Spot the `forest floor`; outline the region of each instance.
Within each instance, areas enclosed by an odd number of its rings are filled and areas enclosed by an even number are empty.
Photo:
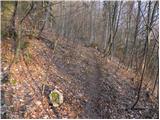
[[[132,70],[128,70],[120,64],[116,58],[109,59],[103,56],[100,52],[93,48],[84,46],[84,44],[62,38],[58,38],[55,50],[53,49],[52,42],[46,39],[27,38],[24,40],[29,43],[27,48],[23,49],[23,54],[20,54],[19,60],[12,64],[9,75],[8,75],[6,80],[1,85],[1,92],[2,96],[1,101],[1,110],[2,118],[46,118],[44,119],[51,118],[118,118],[159,118],[159,111],[158,98],[149,96],[147,96],[147,91],[143,86],[141,93],[140,100],[136,106],[138,109],[134,110],[130,110],[130,107],[134,104],[139,81]],[[14,55],[12,48],[12,42],[9,38],[2,41],[1,45],[2,47],[1,56],[2,74],[12,60]],[[64,97],[64,101],[63,104],[56,108],[51,105],[48,99],[49,92],[55,88],[62,92]],[[46,84],[44,94],[42,94],[42,85]]]

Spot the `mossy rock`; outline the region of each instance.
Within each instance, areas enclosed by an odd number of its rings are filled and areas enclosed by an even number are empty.
[[[55,89],[56,90],[51,91],[51,93],[49,95],[50,101],[54,107],[57,107],[63,103],[63,94],[62,93]]]

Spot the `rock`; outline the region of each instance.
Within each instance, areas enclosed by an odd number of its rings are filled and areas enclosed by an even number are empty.
[[[58,107],[59,105],[63,103],[63,94],[56,89],[55,89],[52,91],[51,92],[49,95],[50,101],[54,107]]]

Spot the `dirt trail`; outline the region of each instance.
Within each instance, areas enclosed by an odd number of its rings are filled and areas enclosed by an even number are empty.
[[[93,70],[91,74],[89,74],[87,79],[85,80],[87,80],[86,85],[87,90],[86,94],[87,93],[89,97],[89,99],[86,105],[85,110],[86,114],[88,114],[88,118],[92,118],[94,119],[101,118],[98,114],[96,110],[96,104],[99,96],[100,88],[98,85],[100,84],[98,83],[101,76],[101,73],[98,62],[97,63],[97,59],[94,67],[93,65]],[[95,56],[94,54],[92,60],[93,58],[94,60]]]

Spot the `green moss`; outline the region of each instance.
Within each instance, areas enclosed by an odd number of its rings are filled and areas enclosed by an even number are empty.
[[[16,85],[17,84],[17,80],[13,79],[11,79],[10,82],[12,85]]]
[[[52,91],[51,92],[49,95],[50,101],[54,107],[57,107],[63,103],[63,94],[57,90],[55,89]]]
[[[54,92],[50,93],[50,98],[52,101],[50,102],[54,102],[58,104],[59,104],[60,98],[59,99],[59,94],[57,92]]]

